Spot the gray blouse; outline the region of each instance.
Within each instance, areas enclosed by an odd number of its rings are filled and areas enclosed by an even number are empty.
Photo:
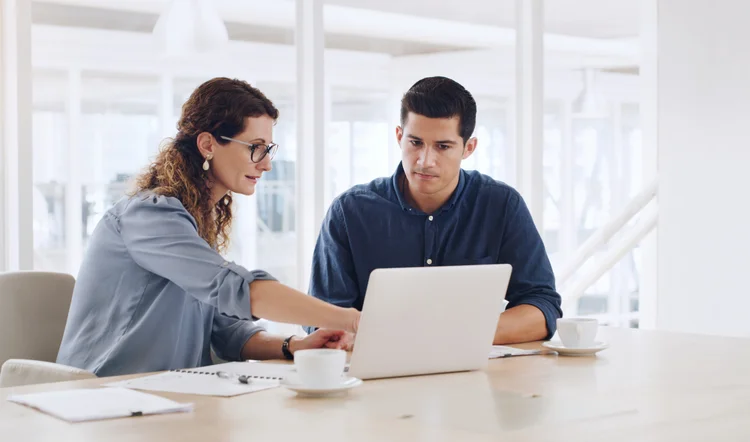
[[[264,329],[252,322],[249,294],[249,283],[257,279],[274,279],[264,271],[250,271],[232,262],[228,262],[198,235],[196,222],[178,199],[145,192],[120,201],[104,215],[89,240],[87,250],[77,278],[69,314],[57,362],[91,371],[100,376],[106,376],[203,366],[211,364],[211,346],[220,358],[227,360],[240,360],[242,347],[254,334]]]

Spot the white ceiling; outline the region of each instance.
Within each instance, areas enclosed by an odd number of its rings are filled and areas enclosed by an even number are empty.
[[[639,33],[639,2],[634,0],[547,0],[544,5],[545,11],[545,27],[548,32],[584,37],[605,38],[636,37]],[[513,28],[515,24],[516,0],[335,0],[324,0],[328,4],[381,11],[479,24]]]
[[[394,55],[423,54],[485,46],[487,40],[495,42],[510,36],[515,25],[515,0],[324,0],[330,8],[326,9],[326,44],[330,48],[387,53]],[[158,15],[169,5],[169,0],[34,0],[32,10],[35,23],[141,32],[150,32]],[[545,5],[545,24],[547,33],[602,41],[637,36],[639,32],[638,0],[546,0]],[[211,0],[226,21],[231,39],[283,44],[293,44],[294,0]],[[346,21],[360,24],[347,27]],[[373,11],[372,19],[366,11]],[[409,21],[414,16],[414,25]],[[472,24],[477,26],[472,33]]]
[[[125,6],[117,1],[98,0],[35,0],[32,4],[32,21],[36,24],[150,33],[155,25],[159,12],[166,8],[167,2],[163,0],[134,0]],[[467,48],[459,46],[427,42],[419,42],[397,37],[387,38],[327,32],[325,38],[326,48],[383,53],[394,55],[425,54]],[[227,17],[225,22],[229,35],[232,40],[277,44],[294,44],[294,28],[287,25],[295,19],[293,5],[285,21],[277,22],[260,20],[249,25],[245,20],[247,16],[245,9],[240,13],[235,4],[221,0],[216,0],[216,4],[221,7]],[[250,4],[262,6],[263,1],[251,0],[241,7],[246,9]],[[276,0],[283,3],[290,0]]]
[[[478,60],[487,69],[501,69],[496,66],[487,66],[489,59],[500,65],[514,57],[513,44],[507,37],[514,34],[516,0],[323,0],[330,5],[325,12],[336,12],[326,16],[326,48],[411,56],[395,58],[416,65],[434,63],[433,56],[440,56],[442,61],[453,59],[452,65],[460,66],[468,60]],[[639,29],[638,0],[546,0],[545,23],[547,33],[545,61],[549,66],[563,66],[566,71],[579,66],[636,70],[637,60],[619,47],[622,37],[637,37]],[[78,28],[91,28],[150,33],[158,16],[167,6],[170,0],[32,0],[33,23]],[[211,0],[225,20],[232,39],[287,45],[294,44],[294,0]],[[132,83],[115,89],[110,101],[118,102],[133,97],[158,97],[158,77],[152,77],[137,84]],[[101,100],[107,95],[104,91],[115,80],[89,76],[84,78],[84,99]],[[50,100],[65,82],[65,78],[48,78],[49,89],[35,91],[35,102]],[[349,102],[364,99],[360,91],[337,91],[333,99]],[[496,37],[506,43],[492,52],[470,49],[483,47],[483,43]],[[289,86],[284,83],[277,97],[282,97]],[[99,91],[90,97],[86,93],[95,90]],[[378,95],[366,100],[382,100]],[[555,41],[558,53],[551,51]],[[264,89],[273,89],[273,84],[267,84]],[[402,71],[410,71],[407,66],[401,66]]]

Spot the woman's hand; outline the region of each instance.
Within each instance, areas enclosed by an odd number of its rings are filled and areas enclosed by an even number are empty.
[[[354,341],[354,335],[342,330],[332,330],[320,329],[303,338],[293,338],[290,342],[290,352],[294,354],[297,350],[325,348],[338,349],[349,351],[353,347]]]
[[[347,311],[348,316],[348,320],[345,325],[344,330],[356,334],[358,329],[361,313],[357,309],[353,308],[348,308]]]

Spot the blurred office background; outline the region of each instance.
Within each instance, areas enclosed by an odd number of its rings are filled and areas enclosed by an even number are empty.
[[[198,84],[217,75],[245,79],[265,92],[282,112],[273,139],[281,146],[272,171],[263,177],[253,197],[238,197],[230,258],[250,268],[264,268],[284,282],[306,291],[309,256],[321,216],[334,197],[354,184],[392,174],[401,157],[394,138],[401,95],[420,77],[447,75],[465,85],[478,100],[477,152],[463,164],[519,188],[532,209],[556,271],[567,314],[594,316],[613,326],[684,329],[723,334],[750,334],[750,327],[734,324],[736,301],[743,293],[736,273],[749,244],[742,226],[747,217],[737,175],[747,151],[748,132],[735,126],[748,112],[746,80],[750,62],[739,44],[750,32],[733,22],[748,7],[740,0],[721,0],[728,8],[714,10],[697,0],[466,0],[458,3],[417,0],[3,0],[3,45],[4,115],[3,232],[1,269],[31,268],[76,274],[88,239],[103,213],[125,194],[130,179],[152,159],[163,139],[174,134],[181,105]],[[165,34],[191,39],[191,29],[200,29],[209,49],[163,45]],[[190,18],[189,25],[177,26],[173,16]],[[714,319],[685,319],[704,311]]]

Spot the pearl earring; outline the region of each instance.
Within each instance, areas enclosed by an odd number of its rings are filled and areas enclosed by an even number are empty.
[[[209,160],[213,159],[212,158],[212,154],[209,154],[206,158],[202,166],[202,167],[204,171],[208,171],[210,167]]]
[[[227,206],[229,203],[229,198],[225,196],[225,198],[223,200],[225,206]]]

